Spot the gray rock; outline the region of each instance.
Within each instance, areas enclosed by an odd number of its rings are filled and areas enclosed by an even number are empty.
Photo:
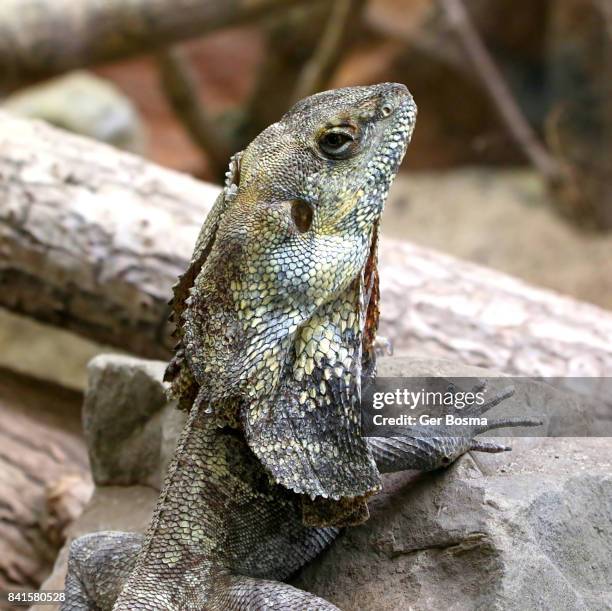
[[[449,470],[414,479],[402,473],[385,478],[385,490],[371,502],[371,519],[363,526],[348,530],[321,559],[305,568],[294,584],[329,599],[345,610],[378,611],[447,609],[457,611],[480,609],[523,610],[612,609],[612,477],[612,447],[608,438],[556,438],[552,439],[515,439],[513,452],[496,455],[471,454],[462,458]]]
[[[100,355],[88,363],[89,381],[83,408],[83,421],[93,478],[97,485],[111,485],[145,484],[160,488],[160,464],[168,459],[162,457],[163,422],[166,418],[165,414],[174,411],[174,404],[169,404],[166,397],[166,390],[162,380],[165,363],[117,355]],[[164,444],[167,452],[172,453],[171,443],[166,440]]]
[[[111,82],[84,71],[77,71],[22,90],[8,97],[2,104],[7,111],[28,118],[42,119],[57,127],[110,144],[122,149],[141,154],[144,152],[144,129],[137,111],[130,99],[118,90]]]
[[[420,476],[403,473],[384,477],[384,491],[371,501],[371,519],[361,527],[350,529],[323,555],[298,574],[294,583],[334,602],[345,611],[371,611],[447,609],[457,611],[480,609],[511,610],[539,610],[612,609],[612,445],[609,438],[567,437],[515,437],[508,440],[514,451],[500,454],[469,453],[447,470]],[[107,529],[142,531],[148,523],[156,498],[160,471],[165,471],[186,416],[166,403],[162,381],[163,363],[110,355],[92,360],[84,417],[94,476],[97,482],[147,482],[150,487],[99,487],[86,511],[70,530],[71,536]],[[598,429],[582,399],[537,382],[528,382],[510,402],[497,406],[493,415],[544,415],[543,433],[586,435]],[[502,375],[437,359],[380,359],[380,376],[493,377],[491,387],[507,385]],[[45,587],[60,589],[65,569],[66,547]]]
[[[83,513],[70,527],[67,534],[67,539],[58,555],[52,572],[41,586],[41,590],[53,590],[60,591],[64,589],[69,548],[72,541],[82,535],[94,532],[109,530],[135,532],[144,532],[150,521],[158,495],[158,491],[149,487],[136,485],[127,487],[123,486],[108,486],[96,488],[92,497]],[[31,611],[55,611],[59,610],[59,605],[45,605],[33,605]]]

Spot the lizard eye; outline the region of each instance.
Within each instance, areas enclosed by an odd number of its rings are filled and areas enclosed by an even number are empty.
[[[334,159],[344,159],[350,156],[355,149],[356,143],[354,136],[345,129],[339,128],[332,128],[321,135],[318,141],[318,145],[323,154],[328,157]]]

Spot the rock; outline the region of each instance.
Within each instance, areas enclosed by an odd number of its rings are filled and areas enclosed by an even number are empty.
[[[162,422],[165,418],[163,413],[174,411],[174,405],[167,402],[165,386],[162,381],[165,363],[158,361],[150,361],[117,355],[101,355],[92,359],[89,365],[89,384],[85,397],[83,412],[83,421],[93,477],[97,485],[117,485],[144,484],[159,488],[162,438]]]
[[[365,525],[347,530],[330,549],[298,574],[292,583],[329,599],[346,611],[428,610],[433,609],[563,610],[611,608],[612,580],[608,562],[612,555],[612,447],[607,438],[583,437],[515,437],[508,441],[514,451],[501,454],[466,454],[449,469],[420,476],[404,473],[384,477],[384,491],[370,502],[371,518]],[[157,500],[158,469],[165,470],[186,416],[165,402],[161,379],[164,363],[111,355],[95,358],[90,365],[90,386],[86,401],[86,428],[95,481],[146,481],[149,486],[99,486],[83,515],[68,529],[69,538],[44,589],[62,589],[68,545],[73,537],[99,530],[144,531]],[[531,415],[542,413],[545,421],[540,434],[590,435],[598,432],[599,425],[582,398],[531,380],[518,388],[517,396],[495,408],[492,415]],[[470,378],[489,376],[492,389],[507,385],[508,378],[496,373],[443,360],[416,358],[380,358],[379,375],[409,377],[432,375]],[[511,428],[512,435],[525,433]]]
[[[93,478],[97,485],[90,501],[81,516],[68,527],[65,542],[56,560],[53,571],[40,588],[50,590],[63,590],[70,543],[76,538],[87,533],[108,530],[144,532],[149,523],[156,503],[163,474],[172,455],[185,417],[166,397],[166,389],[162,379],[166,364],[160,361],[154,361],[113,354],[96,356],[88,365],[89,381],[83,408],[83,421]],[[48,605],[31,607],[40,611],[56,611],[59,606]]]
[[[159,491],[149,487],[136,485],[127,487],[119,486],[105,486],[96,488],[91,500],[83,513],[68,529],[68,537],[56,560],[53,571],[41,586],[41,590],[63,590],[66,573],[69,545],[75,538],[88,533],[108,530],[138,532],[144,532],[150,521]],[[34,605],[31,611],[55,611],[59,610],[59,605]]]
[[[385,478],[384,491],[371,502],[371,519],[364,525],[347,531],[324,556],[304,569],[293,584],[327,598],[344,610],[377,611],[451,609],[455,611],[476,609],[541,610],[612,609],[612,576],[609,565],[612,554],[612,448],[608,439],[545,438],[513,440],[514,452],[497,455],[472,454],[465,456],[449,469],[415,479],[402,473]]]
[[[68,528],[82,513],[84,508],[90,501],[94,487],[89,473],[81,474],[68,474],[64,475],[54,482],[47,486],[45,507],[39,521],[48,539],[57,544],[65,543]]]
[[[111,82],[84,71],[78,71],[22,90],[8,97],[2,104],[6,110],[24,117],[42,119],[57,127],[113,145],[121,149],[141,154],[144,152],[144,128],[136,109],[130,100],[115,87]]]

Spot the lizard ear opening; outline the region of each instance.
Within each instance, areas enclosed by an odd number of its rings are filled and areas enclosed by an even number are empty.
[[[291,203],[291,217],[299,233],[306,233],[311,227],[313,219],[313,210],[309,204],[302,200],[293,200]]]

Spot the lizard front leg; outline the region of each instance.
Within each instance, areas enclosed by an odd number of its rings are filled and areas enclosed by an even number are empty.
[[[65,585],[65,600],[61,607],[62,611],[110,611],[135,565],[137,555],[142,545],[143,538],[141,534],[122,532],[98,532],[82,536],[71,543],[68,562],[68,570]]]
[[[534,418],[502,418],[489,421],[486,424],[452,428],[447,425],[406,427],[401,435],[390,437],[367,437],[368,444],[380,472],[386,473],[409,470],[428,471],[448,466],[468,451],[477,451],[493,453],[511,450],[507,446],[478,439],[477,435],[495,429],[507,427],[534,426],[542,424],[541,420]],[[514,394],[514,389],[509,388],[494,395],[490,400],[479,406],[475,404],[461,413],[466,416],[479,417]],[[457,433],[461,428],[461,434]]]

